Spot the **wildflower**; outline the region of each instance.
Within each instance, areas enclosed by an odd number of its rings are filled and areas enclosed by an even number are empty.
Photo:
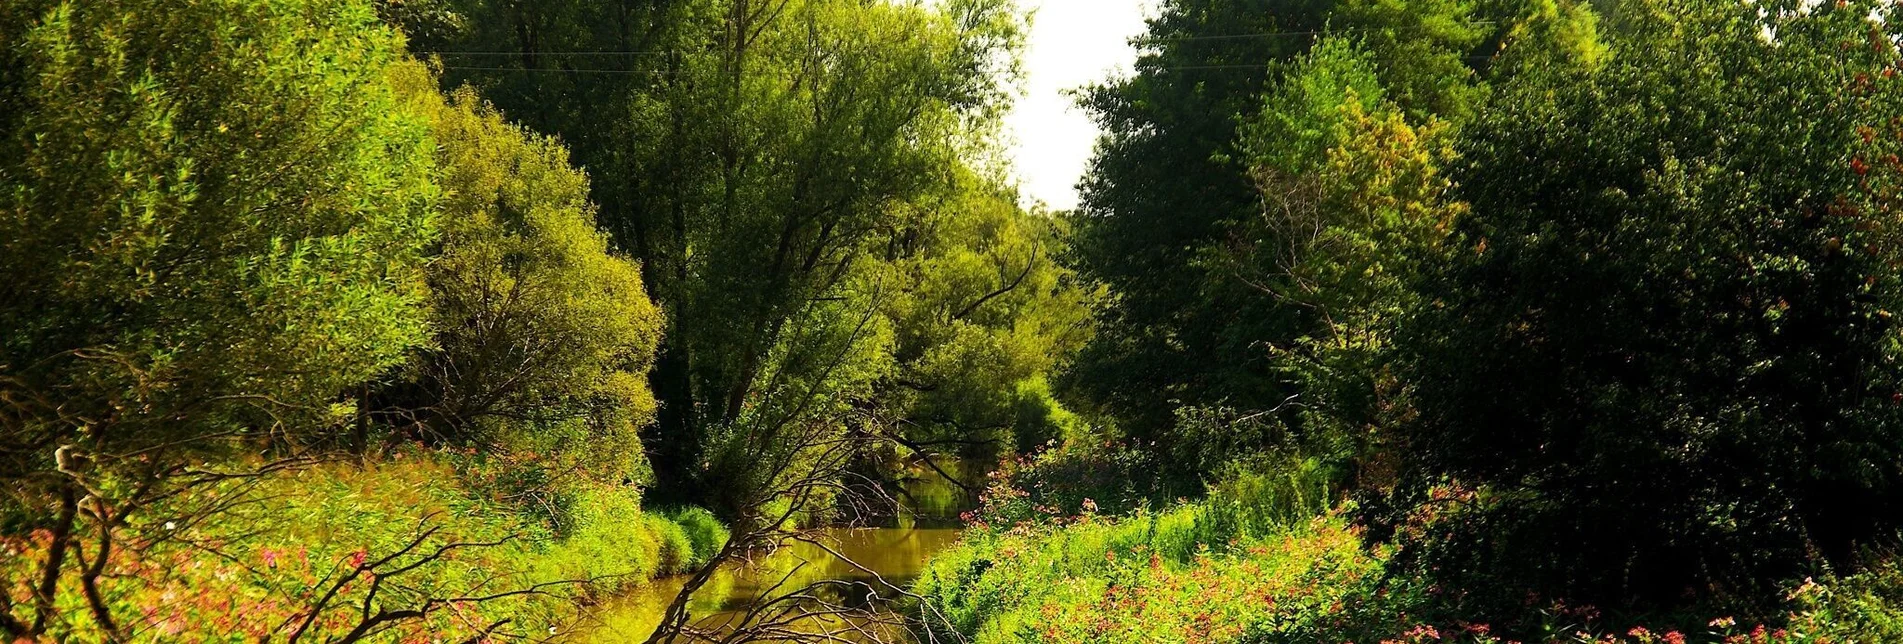
[[[350,555],[346,562],[349,567],[353,569],[357,569],[362,567],[367,557],[367,552],[363,550],[358,550]]]
[[[279,552],[271,548],[264,548],[259,551],[262,562],[268,567],[275,568],[279,557]]]
[[[1674,630],[1666,633],[1663,637],[1666,644],[1686,644],[1686,638],[1681,632]]]
[[[1082,507],[1085,513],[1096,513],[1098,510],[1098,505],[1092,498],[1085,498],[1082,502]]]
[[[1728,616],[1714,619],[1709,622],[1708,626],[1715,628],[1729,628],[1737,624],[1734,618]]]

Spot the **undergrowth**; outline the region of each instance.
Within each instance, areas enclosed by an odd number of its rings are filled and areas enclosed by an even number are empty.
[[[1028,501],[1032,495],[1005,482],[993,485],[973,527],[957,545],[935,555],[915,589],[935,623],[978,644],[1098,642],[1229,642],[1251,644],[1331,642],[1378,644],[1561,642],[1612,644],[1813,644],[1903,641],[1903,571],[1892,564],[1847,577],[1794,582],[1784,614],[1761,625],[1722,614],[1609,616],[1592,607],[1533,601],[1510,623],[1491,623],[1487,616],[1457,614],[1443,589],[1401,563],[1396,544],[1372,542],[1349,520],[1351,503],[1338,504],[1326,490],[1327,473],[1314,462],[1290,458],[1231,468],[1203,500],[1115,516],[1097,514],[1089,501],[1075,516]]]
[[[381,612],[428,608],[423,618],[397,622],[368,641],[419,643],[514,636],[546,639],[571,623],[582,606],[628,590],[657,576],[685,572],[705,562],[725,540],[725,529],[702,509],[645,512],[637,488],[584,485],[573,491],[568,521],[558,525],[484,493],[463,481],[446,459],[428,452],[410,452],[370,465],[330,464],[202,489],[134,519],[135,542],[114,552],[101,593],[115,614],[133,618],[119,628],[134,642],[255,642],[304,630],[305,641],[331,641]],[[44,559],[51,536],[43,531],[0,544],[9,579],[28,579],[25,569]],[[106,642],[87,619],[49,627],[48,642]],[[86,615],[87,603],[76,582],[59,584],[60,614]],[[10,597],[33,597],[30,588],[8,588]]]

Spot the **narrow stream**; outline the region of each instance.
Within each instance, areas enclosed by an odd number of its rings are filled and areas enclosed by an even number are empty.
[[[928,558],[958,539],[957,514],[972,505],[961,490],[939,477],[921,475],[907,486],[908,515],[896,518],[894,527],[860,528],[828,528],[820,531],[818,540],[858,565],[851,564],[810,543],[791,543],[766,558],[723,566],[696,594],[689,607],[697,626],[715,630],[738,619],[769,593],[777,595],[821,581],[858,582],[868,589],[883,588],[879,581],[906,588],[920,575]],[[574,644],[638,644],[648,637],[687,579],[682,576],[659,579],[635,592],[596,607],[567,641]],[[807,624],[805,628],[834,632],[842,626],[841,622]]]

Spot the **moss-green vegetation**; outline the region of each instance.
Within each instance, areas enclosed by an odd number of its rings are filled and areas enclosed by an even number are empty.
[[[487,596],[532,587],[541,592],[459,605],[401,625],[381,636],[403,641],[472,637],[491,621],[507,618],[534,633],[569,627],[582,604],[621,595],[659,576],[688,572],[712,555],[717,542],[696,543],[689,535],[720,536],[725,530],[702,509],[655,514],[640,507],[638,490],[601,488],[577,493],[571,522],[555,527],[468,485],[447,455],[407,450],[392,460],[365,465],[335,464],[205,489],[169,502],[180,505],[221,504],[229,508],[192,524],[134,524],[136,553],[113,560],[109,574],[135,576],[144,583],[110,585],[104,599],[125,621],[119,625],[147,640],[174,642],[242,642],[293,631],[309,620],[308,635],[321,641],[343,636],[360,622],[357,615],[375,587],[377,606],[417,606],[430,598]],[[22,576],[45,557],[49,536],[43,532],[8,541],[3,573]],[[46,634],[56,641],[100,641],[104,635],[86,620],[57,623]],[[77,588],[60,593],[55,602],[72,610],[86,610]],[[361,565],[372,566],[358,580],[336,587],[337,580]],[[335,587],[338,591],[323,610],[312,613],[313,600]]]
[[[1295,491],[1313,486],[1299,481],[1300,464],[1283,462],[1284,469],[1234,471],[1205,500],[1121,516],[1047,514],[1022,521],[979,523],[955,546],[936,554],[914,590],[925,599],[918,613],[944,632],[979,644],[1097,642],[1114,641],[1236,643],[1348,642],[1497,644],[1510,641],[1615,644],[1799,644],[1883,642],[1898,636],[1902,579],[1891,564],[1851,576],[1795,583],[1769,623],[1748,622],[1727,614],[1684,612],[1610,615],[1595,607],[1528,597],[1531,618],[1508,629],[1459,610],[1458,589],[1437,586],[1394,545],[1372,542],[1338,510],[1318,515]],[[984,515],[994,517],[1020,503],[1023,493],[995,487]]]

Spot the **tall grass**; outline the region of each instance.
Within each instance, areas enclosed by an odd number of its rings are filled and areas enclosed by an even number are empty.
[[[1366,542],[1336,505],[1332,473],[1312,458],[1268,457],[1230,464],[1201,501],[1120,516],[1047,514],[1027,521],[982,523],[956,545],[935,555],[915,587],[929,625],[956,632],[977,644],[1137,642],[1233,642],[1237,643],[1358,642],[1389,644],[1499,644],[1510,641],[1579,644],[1846,644],[1903,641],[1903,566],[1880,566],[1854,576],[1797,584],[1789,596],[1788,613],[1775,624],[1758,626],[1720,615],[1605,616],[1592,607],[1549,601],[1527,606],[1537,617],[1531,622],[1489,625],[1488,615],[1461,614],[1456,589],[1440,588],[1408,571],[1392,545]],[[992,497],[1022,505],[1023,492],[994,489]]]
[[[390,461],[365,465],[333,464],[205,490],[151,511],[128,529],[142,536],[137,547],[115,550],[103,596],[134,642],[253,642],[307,619],[312,601],[359,563],[376,561],[429,532],[419,549],[378,570],[392,575],[379,586],[376,607],[397,610],[434,598],[487,596],[544,584],[545,593],[515,595],[492,601],[438,605],[427,618],[407,623],[378,641],[462,641],[496,620],[511,620],[500,633],[542,639],[574,622],[580,602],[625,592],[657,576],[683,572],[707,560],[724,529],[703,510],[681,510],[664,515],[643,510],[636,488],[584,487],[575,491],[568,523],[558,526],[462,484],[454,468],[427,452],[410,452]],[[365,578],[342,587],[326,609],[312,618],[308,639],[330,639],[356,624],[371,584]],[[42,557],[51,540],[42,533],[23,538],[0,538],[0,568],[17,580]],[[47,634],[52,642],[106,641],[87,619],[55,625]],[[54,601],[80,615],[88,610],[76,579],[67,579]],[[211,504],[229,508],[191,522],[168,521],[166,510]],[[447,556],[425,561],[423,555],[452,544],[495,544],[449,548]],[[413,561],[418,567],[393,573]]]

